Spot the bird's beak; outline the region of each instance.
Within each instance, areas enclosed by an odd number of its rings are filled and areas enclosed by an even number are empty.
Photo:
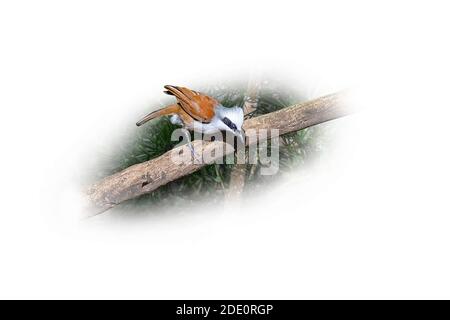
[[[240,131],[239,129],[236,133],[236,135],[243,144],[245,145],[245,132],[242,128]]]

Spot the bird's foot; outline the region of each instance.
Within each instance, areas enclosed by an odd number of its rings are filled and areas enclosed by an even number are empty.
[[[202,162],[202,158],[194,149],[193,145],[190,142],[188,145],[191,152],[191,154],[193,158],[194,163],[198,164]]]

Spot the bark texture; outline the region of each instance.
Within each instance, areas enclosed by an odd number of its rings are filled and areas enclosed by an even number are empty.
[[[243,126],[245,130],[254,129],[279,129],[280,135],[296,131],[321,123],[347,115],[352,112],[351,108],[345,102],[345,92],[340,92],[321,97],[310,101],[298,104],[264,115],[246,120]]]

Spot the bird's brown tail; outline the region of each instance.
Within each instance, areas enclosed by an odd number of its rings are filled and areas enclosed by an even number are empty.
[[[150,113],[144,117],[135,124],[138,126],[140,126],[149,121],[155,118],[166,115],[170,115],[174,114],[178,112],[179,108],[178,104],[174,104]]]

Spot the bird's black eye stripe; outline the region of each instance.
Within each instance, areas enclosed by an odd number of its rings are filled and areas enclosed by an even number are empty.
[[[235,130],[237,129],[236,125],[230,120],[226,117],[225,116],[222,120],[230,129]]]

